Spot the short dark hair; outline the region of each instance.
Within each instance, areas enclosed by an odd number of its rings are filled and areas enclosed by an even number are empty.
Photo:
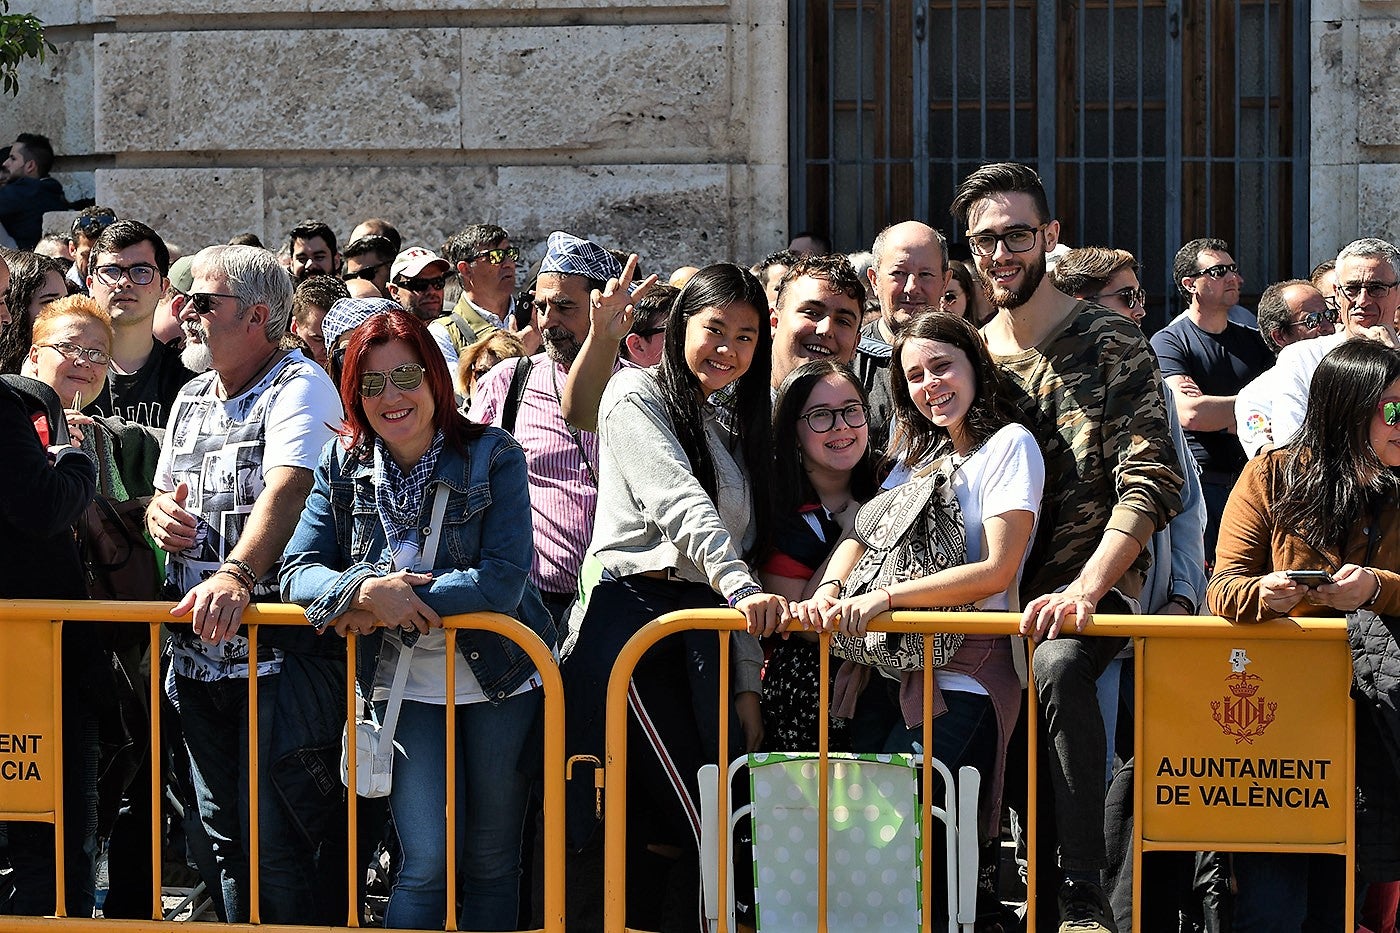
[[[1136,273],[1140,268],[1134,256],[1125,250],[1091,246],[1074,249],[1062,256],[1048,274],[1054,287],[1067,295],[1082,297],[1101,292],[1113,276],[1122,268],[1130,268]]]
[[[1198,238],[1187,242],[1175,254],[1173,265],[1174,284],[1183,297],[1189,297],[1190,294],[1182,284],[1182,278],[1198,273],[1197,263],[1200,252],[1209,250],[1229,253],[1229,244],[1220,238]]]
[[[345,248],[342,254],[343,259],[357,258],[363,255],[372,253],[378,262],[383,263],[393,261],[397,254],[393,249],[391,241],[386,237],[376,234],[370,234],[355,239]]]
[[[402,249],[402,239],[401,235],[395,226],[386,220],[377,217],[366,219],[355,227],[365,227],[368,231],[367,235],[375,235],[382,236],[389,240],[392,245],[392,255],[396,256]]]
[[[260,238],[255,234],[251,232],[245,232],[234,236],[229,240],[227,245],[239,245],[263,248],[263,244]]]
[[[507,230],[495,224],[472,224],[449,236],[442,246],[440,255],[452,265],[454,270],[459,262],[470,262],[469,257],[482,250],[493,247],[510,236]]]
[[[832,289],[849,297],[856,302],[858,307],[863,308],[866,298],[865,287],[845,254],[830,254],[822,255],[813,254],[800,257],[791,265],[781,279],[776,298],[780,304],[783,292],[789,283],[800,277],[810,277],[825,280]]]
[[[1301,279],[1290,279],[1269,285],[1261,295],[1257,309],[1258,327],[1261,334],[1272,351],[1277,354],[1282,347],[1273,337],[1273,332],[1277,330],[1286,330],[1291,321],[1293,310],[1287,306],[1282,293],[1289,288],[1300,285],[1316,289],[1312,281]]]
[[[970,174],[959,186],[950,205],[950,211],[956,223],[965,228],[973,205],[982,200],[997,194],[1020,193],[1029,195],[1034,203],[1040,223],[1048,223],[1052,218],[1044,187],[1039,175],[1031,167],[1018,163],[1004,162],[983,165]]]
[[[662,326],[680,289],[665,283],[658,282],[640,299],[636,301],[634,308],[634,321],[628,333],[648,336],[647,332],[654,332],[656,328]]]
[[[30,133],[19,133],[14,144],[20,146],[28,160],[35,161],[39,177],[48,177],[54,161],[54,152],[49,139],[45,135]]]
[[[306,220],[296,225],[289,231],[287,243],[290,249],[294,249],[295,241],[299,239],[305,242],[318,237],[322,238],[332,253],[337,253],[337,241],[334,233],[326,223],[320,221]]]
[[[91,242],[95,241],[106,228],[118,219],[116,213],[112,208],[96,205],[91,205],[80,210],[71,223],[70,232],[75,242],[81,237]]]
[[[162,277],[168,276],[170,264],[170,255],[167,245],[154,229],[141,222],[132,220],[120,220],[112,223],[103,230],[94,243],[91,252],[93,258],[89,264],[90,271],[95,265],[95,259],[98,254],[105,252],[114,253],[143,242],[151,243],[157,266]]]
[[[313,275],[298,284],[293,293],[291,311],[292,317],[299,323],[304,323],[307,310],[311,305],[326,311],[339,299],[350,297],[347,287],[341,279],[327,275]]]
[[[770,253],[752,267],[749,271],[758,278],[762,284],[767,285],[766,278],[766,271],[775,266],[782,266],[788,269],[802,257],[797,253],[787,249],[783,249]]]

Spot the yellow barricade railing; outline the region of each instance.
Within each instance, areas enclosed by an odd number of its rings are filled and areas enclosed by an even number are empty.
[[[1242,626],[1212,617],[1095,616],[1092,634],[1133,638],[1137,657],[1134,814],[1134,920],[1139,916],[1143,853],[1161,850],[1330,852],[1347,858],[1346,929],[1353,928],[1355,817],[1354,713],[1349,700],[1350,663],[1342,620],[1306,619]],[[170,604],[24,600],[0,605],[0,661],[6,669],[0,691],[0,820],[32,820],[54,824],[58,919],[3,917],[0,929],[110,929],[115,922],[146,929],[142,922],[64,918],[60,632],[62,621],[140,622],[149,626],[152,657],[150,684],[151,746],[152,921],[162,919],[161,902],[160,627],[169,617]],[[524,649],[541,674],[544,692],[544,931],[564,931],[564,785],[566,769],[562,682],[551,652],[530,630],[507,616],[483,613],[448,618],[447,683],[455,679],[455,629],[470,628],[509,637]],[[718,748],[729,748],[729,633],[743,629],[741,615],[733,610],[690,610],[663,616],[632,636],[615,662],[607,691],[605,803],[615,816],[627,812],[627,688],[633,670],[648,648],[669,635],[689,630],[715,630],[719,641]],[[935,633],[1013,634],[1018,620],[1013,614],[898,611],[877,616],[870,628],[917,635]],[[605,819],[604,922],[608,933],[626,931],[626,819]],[[1032,683],[1028,750],[1028,929],[1036,927],[1036,834],[1036,792],[1037,731]],[[259,625],[306,625],[300,607],[262,604],[246,610],[244,622],[254,653]],[[347,929],[359,926],[357,808],[350,794]],[[829,811],[827,715],[819,719],[817,812]],[[46,805],[20,793],[15,775],[38,772],[40,759],[52,777]],[[448,905],[455,904],[455,795],[447,795]],[[249,844],[251,921],[258,923],[258,820],[251,819]],[[828,842],[818,836],[818,929],[826,930]],[[932,668],[924,670],[923,748],[934,749]],[[257,768],[257,678],[249,679],[249,767]],[[923,826],[931,826],[933,755],[926,755],[921,780]],[[346,716],[353,722],[355,697],[354,636],[347,639]],[[829,653],[820,652],[819,709],[828,710]],[[729,865],[726,833],[719,832],[719,890],[724,891]],[[923,879],[923,929],[931,929],[932,883]],[[728,813],[729,781],[719,781],[719,814]],[[931,864],[932,831],[922,838],[924,869]],[[1287,839],[1276,826],[1280,808],[1289,812]],[[47,742],[13,741],[48,728]],[[446,743],[455,742],[455,717],[446,716]],[[257,813],[257,780],[250,780],[250,812]],[[448,754],[448,787],[455,781],[454,757]],[[726,912],[719,911],[718,930],[728,930]],[[27,757],[31,744],[49,754]],[[455,911],[449,910],[447,929],[455,930]],[[195,924],[208,932],[228,924]],[[355,782],[353,754],[349,759],[351,787]],[[44,655],[42,663],[28,663],[31,654]]]
[[[54,824],[57,918],[0,917],[0,929],[40,928],[109,929],[116,923],[135,929],[148,926],[139,922],[64,918],[64,822],[62,802],[61,625],[66,621],[146,623],[150,628],[151,672],[149,687],[151,746],[152,921],[162,921],[161,876],[161,767],[160,730],[161,702],[160,628],[163,623],[182,621],[169,616],[172,603],[16,600],[0,606],[0,660],[5,664],[5,687],[0,689],[0,735],[37,706],[50,711],[41,721],[51,726],[52,772],[48,807],[16,810],[0,796],[0,820],[48,822]],[[455,684],[456,630],[464,628],[497,634],[512,640],[525,651],[541,675],[544,711],[543,746],[544,773],[543,790],[544,933],[562,933],[564,926],[564,731],[562,682],[552,651],[533,631],[510,617],[495,613],[475,613],[446,617],[446,684]],[[258,629],[266,625],[308,625],[301,607],[262,603],[245,609],[242,623],[249,642],[249,656],[256,656]],[[349,792],[347,831],[349,836],[347,928],[359,927],[358,876],[364,871],[357,854],[357,797]],[[249,793],[251,814],[257,814],[258,677],[248,678]],[[41,668],[53,698],[27,684],[21,653],[37,644],[49,644],[53,664]],[[249,820],[249,909],[251,924],[259,924],[259,819]],[[444,827],[447,837],[447,905],[457,904],[455,858],[456,795],[448,792]],[[355,635],[347,636],[346,721],[354,723],[356,686]],[[446,787],[455,787],[455,758],[447,755]],[[348,786],[356,786],[356,755],[347,756]],[[208,931],[227,930],[230,924],[197,922],[186,925]],[[447,747],[454,745],[456,720],[445,715]],[[448,909],[447,930],[456,930],[456,910]],[[321,637],[338,638],[333,632]]]
[[[1139,666],[1136,680],[1133,871],[1133,919],[1139,922],[1143,852],[1196,850],[1335,853],[1347,857],[1346,929],[1353,929],[1355,823],[1354,714],[1349,697],[1350,662],[1343,619],[1283,620],[1244,627],[1216,617],[1096,615],[1091,630],[1093,635],[1132,638]],[[1219,820],[1220,807],[1202,806],[1218,831],[1151,838],[1156,826],[1144,796],[1151,770],[1143,755],[1151,751],[1149,734],[1191,724],[1187,710],[1157,709],[1151,679],[1162,674],[1150,667],[1161,644],[1189,644],[1214,657],[1228,644],[1220,662],[1240,651],[1236,667],[1256,663],[1247,656],[1266,650],[1255,645],[1311,646],[1314,654],[1301,662],[1311,666],[1304,718],[1318,731],[1331,733],[1343,779],[1327,815],[1335,817],[1319,833],[1329,838],[1280,843],[1254,825],[1255,836],[1231,835]],[[716,630],[719,634],[718,749],[728,749],[728,705],[730,700],[729,633],[743,629],[742,615],[733,610],[689,610],[668,614],[642,628],[628,641],[613,667],[607,697],[605,776],[608,808],[615,814],[627,810],[628,687],[632,672],[647,650],[665,637],[687,630]],[[1018,614],[895,610],[871,621],[870,630],[906,633],[1016,634]],[[626,820],[605,819],[605,933],[624,933],[626,926]],[[1029,690],[1027,826],[1028,830],[1027,929],[1037,930],[1035,853],[1038,831],[1036,812],[1038,734],[1034,682]],[[828,785],[829,635],[822,635],[819,682],[818,815],[829,815]],[[730,787],[721,761],[716,826],[719,892],[727,890],[728,859],[726,825]],[[828,832],[818,835],[817,870],[817,930],[827,931]],[[923,749],[934,749],[933,668],[923,669]],[[923,833],[922,929],[932,930],[932,880],[927,875],[934,832]],[[921,778],[922,825],[932,827],[933,754],[925,754]],[[1171,677],[1205,676],[1246,691],[1265,677],[1251,672],[1243,681],[1205,671],[1169,670]],[[1225,742],[1244,742],[1236,733],[1248,731],[1244,725],[1222,733]],[[731,933],[725,909],[718,911],[718,933]],[[1343,731],[1325,710],[1332,707],[1342,708]],[[1187,735],[1185,740],[1205,743],[1211,735]],[[1256,721],[1250,743],[1264,737]],[[1289,657],[1290,675],[1300,661]],[[1279,681],[1272,686],[1286,690],[1291,684]],[[1192,787],[1186,783],[1186,795],[1189,808]],[[1168,663],[1181,661],[1169,652]]]

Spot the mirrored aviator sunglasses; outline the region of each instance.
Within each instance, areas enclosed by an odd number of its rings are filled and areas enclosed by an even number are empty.
[[[362,397],[368,398],[380,395],[390,380],[398,389],[409,392],[419,387],[424,380],[425,370],[422,365],[415,363],[407,363],[399,366],[389,372],[375,371],[364,372],[360,378],[359,392]]]
[[[1400,400],[1385,400],[1380,402],[1377,409],[1382,419],[1387,426],[1394,426],[1400,422]]]

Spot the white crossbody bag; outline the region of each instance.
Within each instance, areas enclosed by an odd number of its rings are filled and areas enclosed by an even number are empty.
[[[372,798],[389,796],[392,788],[393,754],[397,746],[394,737],[414,650],[410,644],[401,646],[382,724],[377,721],[373,704],[366,702],[357,690],[357,711],[355,727],[356,753],[356,792],[360,797]],[[438,483],[428,532],[424,539],[415,570],[432,571],[445,512],[449,490],[446,484]],[[347,725],[342,741],[340,768],[342,784],[350,786],[348,759],[349,733]]]

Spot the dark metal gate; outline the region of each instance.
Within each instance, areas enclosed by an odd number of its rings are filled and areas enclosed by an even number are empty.
[[[920,218],[954,235],[946,209],[957,182],[980,163],[1007,159],[1038,167],[1069,245],[1112,245],[1130,250],[1142,261],[1155,324],[1179,308],[1169,265],[1178,246],[1196,236],[1227,238],[1254,296],[1270,281],[1307,273],[1308,4],[1289,0],[791,0],[791,228],[829,231],[838,250],[867,249],[878,229],[899,219]]]

